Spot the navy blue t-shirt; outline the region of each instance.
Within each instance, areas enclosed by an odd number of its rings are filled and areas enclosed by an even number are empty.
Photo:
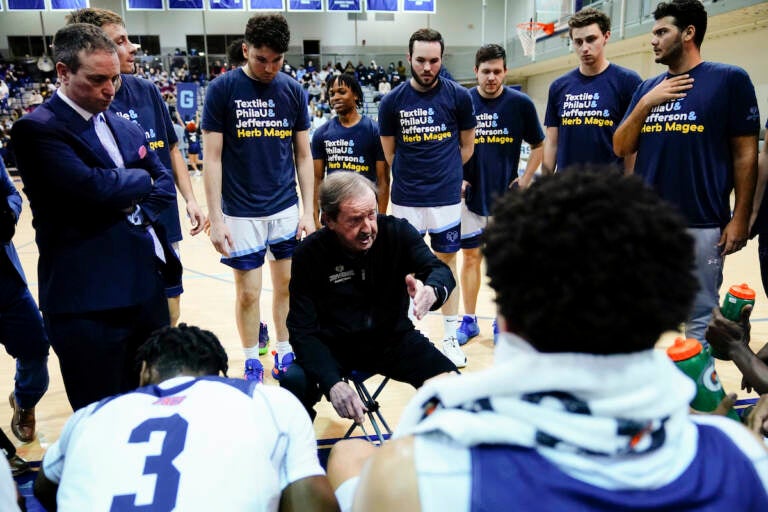
[[[382,98],[379,109],[379,126],[381,136],[395,136],[395,153],[392,165],[392,203],[403,206],[426,207],[451,205],[460,203],[462,176],[463,172],[460,150],[460,131],[472,129],[476,124],[471,100],[467,89],[451,80],[439,79],[437,85],[426,92],[418,92],[407,82],[396,87]]]
[[[148,80],[131,75],[121,74],[122,83],[115,96],[110,108],[114,113],[141,126],[144,131],[150,149],[154,150],[165,168],[172,170],[170,152],[171,146],[177,143],[178,139],[167,107],[156,85]],[[182,240],[182,235],[178,210],[178,206],[174,203],[160,213],[158,221],[163,225],[168,240],[173,243]]]
[[[677,206],[687,220],[690,227],[699,228],[723,227],[731,220],[729,197],[734,184],[733,161],[730,145],[731,137],[759,134],[760,126],[756,95],[748,74],[741,68],[727,64],[703,62],[687,72],[694,79],[693,88],[687,91],[684,98],[667,102],[654,108],[646,119],[640,133],[635,172],[656,189],[662,198]],[[642,83],[635,93],[628,112],[632,111],[640,98],[671,74],[664,73]]]
[[[467,208],[478,215],[489,216],[495,198],[504,194],[513,180],[517,177],[521,145],[523,140],[532,145],[536,145],[543,141],[544,135],[533,103],[527,95],[505,86],[502,93],[498,98],[489,99],[483,98],[475,87],[470,92],[477,122],[473,157],[464,165],[464,179],[470,183],[465,195]]]
[[[572,165],[582,165],[590,163],[623,167],[623,160],[614,154],[612,138],[615,131],[626,112],[634,91],[642,80],[636,72],[614,64],[610,64],[602,73],[592,76],[583,75],[578,68],[556,79],[550,86],[544,126],[558,128],[557,155],[557,168],[561,171]]]
[[[358,123],[350,127],[344,127],[337,117],[332,119],[319,128],[314,134],[311,147],[313,159],[324,161],[326,174],[341,170],[352,171],[359,173],[375,183],[377,183],[376,162],[385,160],[376,123],[366,116],[362,116]]]
[[[238,217],[262,217],[277,213],[297,203],[293,141],[295,133],[309,129],[310,123],[304,91],[299,83],[284,73],[278,73],[269,84],[250,79],[241,68],[221,75],[208,85],[201,129],[223,134],[222,163],[222,209],[226,215]]]

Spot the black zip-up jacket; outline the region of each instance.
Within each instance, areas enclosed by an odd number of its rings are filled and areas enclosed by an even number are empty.
[[[439,309],[456,285],[449,267],[433,255],[421,236],[407,221],[384,215],[377,215],[378,233],[370,251],[354,255],[343,249],[336,234],[327,228],[317,231],[300,243],[293,255],[290,286],[290,306],[287,322],[291,342],[298,361],[307,373],[320,383],[321,390],[327,395],[331,387],[342,379],[342,369],[336,355],[343,351],[345,360],[353,359],[376,358],[387,344],[396,342],[415,327],[407,316],[409,301],[405,280],[406,274],[413,274],[426,285],[434,287],[437,299],[430,309]]]

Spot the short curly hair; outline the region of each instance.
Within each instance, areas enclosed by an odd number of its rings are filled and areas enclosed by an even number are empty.
[[[165,380],[176,376],[185,371],[193,374],[204,375],[216,375],[220,373],[226,377],[228,366],[228,359],[225,351],[217,337],[212,332],[182,323],[177,327],[163,327],[153,332],[145,343],[141,345],[137,351],[136,360],[139,366],[144,361],[148,367],[156,370],[161,380]]]
[[[678,328],[688,315],[698,286],[694,276],[694,243],[681,216],[638,178],[587,170],[544,177],[523,193],[506,194],[495,206],[492,219],[485,233],[484,253],[491,287],[496,291],[496,302],[511,331],[519,334],[541,352],[574,352],[596,354],[629,353],[652,348],[663,331]]]
[[[255,48],[267,47],[276,53],[283,54],[288,51],[290,38],[290,30],[286,18],[280,14],[256,14],[249,19],[247,23],[244,38],[248,45]]]

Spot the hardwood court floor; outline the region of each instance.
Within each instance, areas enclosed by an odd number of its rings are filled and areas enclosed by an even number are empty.
[[[222,265],[207,236],[202,234],[193,237],[186,236],[181,245],[185,292],[182,296],[181,321],[213,331],[224,344],[230,359],[230,377],[241,377],[243,366],[243,356],[234,319],[234,286],[231,269]],[[30,460],[39,460],[47,446],[58,438],[64,423],[72,413],[64,392],[55,354],[51,351],[49,366],[51,378],[50,388],[36,408],[38,437],[27,445],[18,445],[20,455]],[[747,282],[758,291],[757,302],[753,316],[753,349],[757,351],[768,338],[768,301],[760,283],[756,241],[751,241],[746,249],[726,259],[724,289],[734,283]],[[483,284],[478,303],[481,333],[464,347],[469,363],[465,371],[470,372],[488,367],[493,362],[493,348],[491,324],[495,311],[491,290]],[[37,254],[29,207],[23,192],[24,205],[14,241],[27,275],[32,293],[37,297],[36,266]],[[407,385],[391,381],[380,399],[382,411],[393,428],[398,422],[402,408],[415,391]],[[319,404],[315,428],[318,439],[339,438],[352,422],[338,418],[329,403],[324,400]],[[13,388],[14,362],[7,354],[0,357],[0,399],[4,400]],[[728,391],[738,391],[741,376],[732,363],[717,361],[717,369]],[[439,343],[443,334],[442,319],[439,313],[432,313],[418,325],[435,342]],[[273,336],[274,332],[271,316],[271,284],[269,273],[265,272],[261,306]],[[9,437],[16,441],[9,429],[11,409],[0,407],[0,424]],[[266,369],[265,384],[277,385],[268,372],[273,366],[271,355],[260,358]],[[205,206],[202,178],[193,178],[193,184],[199,203]],[[668,346],[674,338],[674,332],[663,336],[657,345],[661,348]],[[219,411],[213,403],[210,412],[225,421],[227,411]],[[181,213],[185,232],[189,229],[183,206]],[[378,379],[373,377],[371,384],[373,390]],[[16,185],[20,189],[22,183],[16,178]],[[739,398],[750,396],[741,391]]]

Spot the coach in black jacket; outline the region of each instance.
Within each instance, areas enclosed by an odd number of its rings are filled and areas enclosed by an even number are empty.
[[[320,190],[320,204],[325,227],[304,240],[295,251],[292,263],[290,288],[290,307],[287,324],[296,359],[279,382],[300,399],[313,419],[315,414],[313,407],[325,393],[340,416],[361,422],[365,409],[357,394],[342,378],[351,370],[381,374],[420,387],[426,379],[445,372],[457,371],[456,366],[414,327],[408,316],[409,298],[413,299],[414,315],[419,319],[444,303],[456,284],[448,267],[433,255],[417,231],[405,220],[377,214],[376,190],[369,180],[353,172],[334,172],[325,179]]]

